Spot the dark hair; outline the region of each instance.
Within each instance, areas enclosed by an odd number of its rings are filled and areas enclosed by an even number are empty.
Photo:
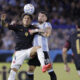
[[[45,11],[40,11],[39,13],[45,14],[47,17],[48,15],[49,14]]]
[[[25,13],[22,14],[22,18],[26,15],[28,15],[32,21],[33,17],[33,16],[29,14]]]
[[[47,12],[45,11],[40,11],[39,13],[45,14],[47,18],[47,22],[49,20],[49,16]]]

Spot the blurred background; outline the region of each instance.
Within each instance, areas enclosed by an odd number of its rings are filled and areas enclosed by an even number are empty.
[[[0,0],[0,14],[5,13],[7,14],[7,20],[9,23],[13,20],[15,20],[19,21],[22,13],[23,13],[23,8],[25,4],[30,3],[34,5],[36,9],[35,13],[34,14],[34,18],[33,22],[36,22],[37,20],[37,15],[40,10],[44,10],[48,12],[50,16],[49,17],[49,21],[52,25],[52,34],[49,38],[49,43],[50,53],[52,61],[56,60],[54,59],[59,53],[59,56],[66,40],[68,39],[69,35],[75,31],[75,26],[77,22],[80,18],[80,0]],[[1,57],[0,57],[0,61],[7,61],[7,62],[11,61],[11,54],[13,49],[14,51],[15,43],[15,36],[14,32],[7,29],[6,30],[5,28],[4,33],[0,34],[3,36],[0,39],[1,40],[3,41],[3,45],[1,46],[0,47],[0,55],[2,55]],[[2,58],[2,57],[3,56],[5,55],[5,59]],[[69,52],[70,54],[73,52]],[[1,45],[2,43],[2,42],[0,43]],[[56,53],[54,51],[55,49]],[[1,24],[0,26],[1,28]],[[3,54],[4,52],[4,55]]]
[[[52,34],[49,38],[49,44],[51,60],[54,62],[62,62],[62,49],[64,45],[65,42],[68,38],[71,33],[75,33],[74,32],[76,29],[76,24],[79,19],[80,21],[80,0],[0,0],[0,16],[2,13],[6,13],[7,15],[7,20],[9,23],[13,20],[20,20],[21,15],[23,12],[23,8],[25,4],[30,3],[34,5],[36,9],[35,13],[34,14],[34,18],[33,22],[36,22],[37,20],[37,15],[39,11],[43,9],[44,10],[48,12],[50,16],[49,17],[49,21],[52,25]],[[13,53],[14,52],[15,42],[15,34],[14,32],[9,30],[6,28],[5,27],[4,33],[0,33],[0,45],[1,45],[3,46],[0,46],[0,62],[11,62]],[[68,61],[71,62],[72,62],[72,52],[73,51],[69,50],[68,55]],[[3,45],[2,44],[1,40],[3,41]],[[2,27],[0,24],[0,28]]]

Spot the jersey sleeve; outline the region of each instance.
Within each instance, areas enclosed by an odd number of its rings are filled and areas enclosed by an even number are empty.
[[[20,29],[20,26],[18,25],[10,25],[9,24],[8,29],[16,31]]]
[[[45,27],[48,28],[48,27],[52,28],[52,27],[51,23],[47,22],[46,21]]]
[[[64,47],[65,48],[67,48],[69,50],[71,47],[71,41],[70,36],[68,40],[66,40]]]

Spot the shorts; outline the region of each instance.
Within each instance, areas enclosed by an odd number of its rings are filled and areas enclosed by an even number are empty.
[[[80,70],[80,56],[76,57],[75,56],[73,57],[75,65],[77,70]]]
[[[19,65],[20,67],[23,63],[25,59],[30,59],[30,53],[32,49],[33,48],[31,48],[27,49],[18,51],[16,51],[13,57],[13,59],[11,64],[11,68],[14,68],[19,69]]]
[[[32,60],[31,58],[28,62],[28,65],[35,66],[40,66],[40,63],[38,59],[38,58],[37,54]],[[43,51],[45,58],[45,64],[51,63],[50,57],[48,52]]]

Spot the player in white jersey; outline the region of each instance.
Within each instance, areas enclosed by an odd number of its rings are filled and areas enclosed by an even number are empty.
[[[34,41],[33,44],[35,46],[40,45],[43,51],[49,51],[48,44],[48,37],[45,35],[41,36],[43,35],[35,35]],[[39,28],[44,30],[45,32],[47,28],[48,30],[49,28],[51,34],[51,30],[50,30],[52,27],[50,23],[46,22],[45,22],[41,24],[37,22],[38,23],[34,23],[34,25],[35,25]]]
[[[46,12],[45,11],[40,11],[42,12],[39,12],[38,17],[38,21],[39,22],[32,24],[35,25],[39,28],[43,30],[43,28],[45,33],[42,33],[42,35],[35,35],[35,37],[33,43],[34,46],[41,46],[42,49],[45,56],[45,64],[47,64],[51,63],[50,59],[48,52],[49,52],[48,43],[48,38],[51,34],[51,31],[52,27],[50,23],[48,22],[46,22],[48,17],[46,16],[48,16]],[[28,65],[29,63],[29,69],[27,73],[27,79],[25,80],[34,80],[34,71],[36,67],[36,66],[40,66],[39,60],[38,59],[36,54],[36,57],[33,59],[29,60]],[[51,79],[49,80],[57,80],[56,75],[52,68],[52,67],[48,69],[48,73],[49,73]],[[51,64],[49,65],[53,66]]]

